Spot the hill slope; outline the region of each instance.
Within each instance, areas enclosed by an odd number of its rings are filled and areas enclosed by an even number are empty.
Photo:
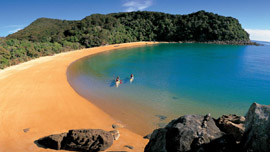
[[[78,42],[86,47],[97,46],[105,44],[108,44],[137,41],[147,41],[151,40],[160,41],[198,41],[202,42],[209,41],[249,41],[249,35],[241,26],[241,25],[237,19],[230,17],[226,17],[203,11],[201,11],[187,15],[174,15],[157,12],[148,12],[144,11],[142,12],[116,13],[106,15],[96,14],[87,17],[79,21],[63,21],[59,20],[42,18],[35,21],[30,25],[24,29],[18,32],[8,36],[8,38],[25,39],[36,42],[59,42],[65,40],[71,42]]]
[[[26,40],[42,42],[47,42],[52,40],[52,38],[51,36],[60,34],[60,35],[71,26],[73,26],[71,25],[77,22],[75,21],[70,21],[54,19],[44,18],[40,18],[36,20],[24,29],[17,32],[8,36],[8,38],[10,38],[22,40]]]
[[[221,41],[232,41],[233,43],[241,41],[241,44],[246,44],[242,42],[249,42],[249,35],[241,26],[237,19],[230,17],[226,17],[211,13],[201,11],[187,15],[174,15],[157,12],[144,12],[117,13],[107,14],[109,15],[94,14],[79,21],[69,21],[53,19],[43,18],[38,19],[22,30],[8,36],[0,39],[0,69],[12,65],[42,56],[46,56],[65,51],[88,47],[98,46],[102,45],[138,41],[194,41],[198,42]]]

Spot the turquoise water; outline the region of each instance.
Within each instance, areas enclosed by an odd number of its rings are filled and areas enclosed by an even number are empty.
[[[128,127],[142,134],[163,125],[171,119],[186,114],[204,114],[211,113],[212,117],[217,117],[223,114],[235,113],[244,116],[252,102],[257,102],[261,104],[270,104],[270,46],[246,46],[203,44],[159,44],[157,45],[135,48],[123,49],[107,52],[84,58],[75,62],[69,67],[68,74],[68,79],[71,85],[78,93],[94,102],[98,106],[111,115],[118,121],[124,124]],[[113,81],[116,76],[120,76],[123,83],[117,88],[114,87]],[[135,78],[133,83],[130,85],[128,78],[132,72]],[[165,120],[159,120],[157,115],[163,115],[169,117]],[[144,126],[145,130],[139,130],[135,125]]]

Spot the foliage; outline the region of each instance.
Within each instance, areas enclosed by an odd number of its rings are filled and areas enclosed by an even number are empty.
[[[94,14],[79,21],[63,21],[59,20],[42,18],[37,20],[26,28],[14,34],[8,36],[8,38],[14,38],[22,40],[25,39],[36,42],[56,42],[61,43],[62,41],[77,42],[86,47],[90,47],[117,43],[139,41],[215,41],[245,41],[249,40],[249,35],[241,26],[237,19],[230,17],[226,17],[211,13],[201,11],[187,15],[174,15],[157,12],[152,12],[140,12],[119,13],[107,14],[109,15]]]
[[[14,39],[25,40],[25,39],[30,41],[39,42],[48,42],[53,41],[54,36],[59,35],[59,36],[63,36],[61,34],[73,24],[77,22],[75,21],[70,21],[54,19],[44,18],[39,18],[28,26],[22,30],[8,36],[8,38]]]
[[[50,55],[73,49],[78,49],[84,47],[89,47],[126,42],[143,41],[198,41],[202,42],[213,41],[249,41],[249,35],[241,26],[237,19],[230,17],[226,17],[211,13],[201,11],[187,15],[174,15],[157,12],[139,12],[119,13],[115,13],[106,15],[98,14],[94,14],[79,21],[69,21],[53,19],[43,18],[38,19],[32,23],[26,28],[8,36],[5,38],[0,38],[0,68],[1,68],[41,56]]]
[[[17,64],[35,58],[42,56],[52,55],[58,53],[71,50],[82,48],[82,46],[78,43],[65,42],[61,43],[53,42],[55,43],[45,42],[32,42],[27,40],[7,39],[0,39],[0,69],[4,68],[8,66]]]

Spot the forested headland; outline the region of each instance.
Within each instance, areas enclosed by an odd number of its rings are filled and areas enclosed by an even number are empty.
[[[4,38],[0,38],[0,68],[2,68],[42,56],[52,55],[61,52],[83,48],[87,48],[92,47],[110,44],[141,41],[163,41],[176,42],[183,41],[206,42],[221,41],[245,42],[249,42],[249,35],[241,26],[241,25],[237,19],[230,17],[221,16],[217,14],[201,11],[186,15],[175,15],[158,12],[137,11],[139,12],[119,13],[114,13],[105,15],[99,14],[95,14],[88,16],[81,20],[77,21],[70,21],[45,18],[39,18],[24,29],[19,31]]]

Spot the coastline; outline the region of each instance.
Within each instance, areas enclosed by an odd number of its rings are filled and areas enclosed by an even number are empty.
[[[143,46],[146,45],[156,44],[159,42],[136,42],[132,43],[117,44],[61,53],[56,55],[43,57],[13,66],[0,71],[0,120],[0,151],[55,151],[48,149],[40,148],[33,141],[48,135],[64,132],[70,129],[103,129],[107,131],[112,130],[112,124],[118,123],[112,117],[104,112],[92,103],[77,94],[67,81],[66,70],[71,63],[83,57],[98,53],[122,48]],[[148,141],[141,136],[130,131],[124,128],[119,128],[121,136],[107,151],[130,151],[124,145],[131,145],[135,147],[132,151],[143,151],[144,148]]]
[[[184,41],[168,42],[171,43],[196,43],[207,44],[211,44],[226,45],[251,45],[258,46],[262,46],[264,45],[257,42],[247,41],[222,41],[214,40],[212,41]]]

